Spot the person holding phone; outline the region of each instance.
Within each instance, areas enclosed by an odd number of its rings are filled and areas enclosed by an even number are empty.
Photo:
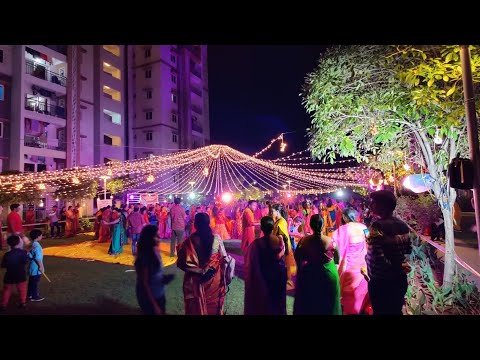
[[[352,315],[361,313],[362,305],[368,292],[368,283],[362,274],[361,269],[367,267],[365,258],[367,251],[366,238],[368,235],[369,231],[365,225],[356,221],[358,217],[356,211],[352,208],[347,208],[342,211],[342,216],[344,224],[334,231],[332,237],[333,242],[336,244],[339,255],[339,262],[338,271],[340,279],[342,310],[343,314]]]
[[[142,230],[137,245],[137,250],[135,262],[135,268],[137,276],[136,291],[137,300],[144,315],[165,315],[166,311],[165,290],[165,285],[169,283],[173,278],[173,274],[165,275],[163,269],[163,265],[161,256],[159,252],[158,246],[160,242],[159,230],[157,226],[153,225],[147,225]]]

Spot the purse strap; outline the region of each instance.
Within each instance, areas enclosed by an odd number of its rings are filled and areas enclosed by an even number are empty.
[[[221,254],[223,257],[227,257],[228,256],[225,248],[223,242],[223,240],[218,240],[219,242],[219,247]]]

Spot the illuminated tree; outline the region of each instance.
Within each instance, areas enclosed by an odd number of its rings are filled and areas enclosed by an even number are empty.
[[[432,190],[440,205],[444,219],[446,234],[445,245],[446,251],[445,258],[444,287],[450,287],[455,272],[454,241],[452,211],[457,192],[448,186],[445,170],[450,161],[458,154],[465,155],[467,151],[465,119],[459,48],[454,46],[393,47],[389,46],[352,46],[331,48],[321,58],[315,71],[307,76],[303,94],[305,107],[312,117],[312,125],[309,131],[311,139],[309,145],[313,157],[334,160],[337,154],[343,157],[351,156],[360,161],[368,161],[371,156],[381,155],[384,162],[391,161],[387,152],[398,148],[418,167],[435,179]],[[476,88],[480,81],[480,58],[478,49],[471,47],[473,81]]]
[[[124,191],[124,180],[120,178],[116,179],[115,179],[107,183],[107,190],[113,195],[121,193]]]

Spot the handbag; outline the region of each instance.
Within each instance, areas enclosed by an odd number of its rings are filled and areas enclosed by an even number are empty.
[[[235,259],[226,252],[223,242],[223,240],[219,240],[219,248],[222,256],[222,260],[221,264],[222,272],[224,279],[224,283],[228,286],[231,282],[235,274],[234,275],[235,269]]]

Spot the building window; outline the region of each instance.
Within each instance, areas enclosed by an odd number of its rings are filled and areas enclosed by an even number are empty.
[[[146,49],[145,50],[145,58],[147,58],[151,56],[151,50],[152,49],[148,48]]]
[[[4,54],[3,50],[0,49],[0,63],[3,63],[4,61]]]
[[[176,56],[172,54],[171,57],[171,61],[172,63],[176,63]]]
[[[151,78],[152,72],[151,74],[151,69],[147,69],[146,71],[145,69],[145,78]]]
[[[153,132],[147,132],[146,135],[146,141],[152,141],[153,139]]]
[[[35,172],[35,165],[30,163],[24,163],[24,172]]]
[[[177,81],[175,74],[174,76],[172,73],[171,78],[172,83],[176,84],[176,79]]]
[[[172,114],[172,122],[177,123],[177,115],[173,113]]]
[[[4,136],[4,123],[2,122],[0,122],[0,138],[3,138]]]
[[[177,135],[176,133],[172,133],[172,139],[173,143],[177,143],[178,140]]]
[[[37,164],[37,172],[42,172],[47,170],[47,165],[45,164]]]
[[[151,111],[147,111],[145,114],[146,121],[147,120],[151,120],[153,117],[153,112]]]
[[[4,85],[0,84],[0,101],[4,101],[5,94],[5,90]]]
[[[176,95],[172,93],[172,102],[176,104],[177,102],[177,96]]]
[[[151,99],[152,97],[152,90],[147,90],[146,93],[146,97],[147,99]]]
[[[106,135],[104,135],[104,144],[108,145],[112,145],[113,143],[112,138]]]

